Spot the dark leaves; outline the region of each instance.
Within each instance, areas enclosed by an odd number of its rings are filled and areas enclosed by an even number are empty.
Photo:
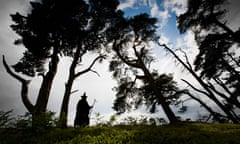
[[[215,0],[189,0],[188,3],[188,10],[183,14],[179,16],[177,20],[178,24],[178,28],[181,34],[182,33],[186,32],[189,29],[193,27],[201,26],[201,28],[208,29],[210,29],[212,26],[216,21],[216,19],[220,18],[224,15],[226,11],[220,7],[225,1],[226,0],[213,1]]]
[[[224,62],[226,58],[226,53],[228,52],[232,45],[233,44],[231,38],[228,34],[224,33],[222,34],[210,34],[206,36],[204,40],[200,43],[199,50],[200,50],[198,54],[194,63],[195,67],[195,70],[201,70],[201,75],[206,77],[209,78],[213,77],[214,76],[219,76],[226,67],[225,62]]]
[[[142,105],[146,105],[149,109],[150,112],[153,113],[157,111],[156,106],[160,104],[160,100],[154,92],[152,88],[147,82],[146,80],[142,80],[144,81],[140,87],[139,84],[132,80],[128,77],[129,78],[123,78],[118,82],[120,82],[118,86],[114,89],[117,93],[116,94],[116,98],[114,102],[114,107],[113,107],[117,112],[122,113],[133,108],[137,108]],[[172,103],[176,102],[180,97],[182,95],[187,92],[185,91],[187,90],[182,90],[177,87],[177,83],[173,80],[173,76],[171,74],[167,75],[168,74],[163,74],[159,76],[154,73],[153,76],[155,79],[155,83],[158,88],[160,94],[164,97],[165,97],[169,104]]]
[[[44,67],[45,59],[35,57],[31,52],[27,52],[27,50],[24,54],[23,58],[22,58],[17,64],[13,65],[13,69],[14,68],[16,72],[20,72],[28,76],[33,76],[31,77],[35,76],[35,72],[42,73],[45,71]]]

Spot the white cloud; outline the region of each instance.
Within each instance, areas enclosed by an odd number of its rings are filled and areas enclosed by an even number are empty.
[[[195,40],[194,37],[194,33],[191,31],[187,31],[185,35],[183,36],[185,37],[177,38],[176,48],[179,48],[184,50],[187,54],[189,58],[189,60],[192,64],[194,60],[196,55],[197,55],[198,51],[197,45]]]
[[[160,37],[159,42],[163,44],[169,44],[170,41],[168,37],[166,37],[163,33]]]
[[[231,0],[228,2],[230,3],[226,5],[226,9],[229,11],[226,13],[226,18],[228,22],[227,24],[234,30],[235,30],[239,29],[240,25],[240,8],[239,10],[240,1],[238,0]]]
[[[8,0],[4,1],[0,1],[0,24],[1,25],[0,30],[0,56],[5,55],[6,60],[9,65],[13,64],[20,58],[23,51],[22,47],[16,46],[13,45],[13,41],[17,38],[17,34],[13,32],[9,26],[12,22],[9,14],[13,14],[18,11],[22,12],[27,10],[27,7],[28,3],[24,0],[12,0],[6,1]],[[20,83],[6,73],[5,68],[4,69],[2,62],[0,64],[0,80],[1,78],[0,87],[1,92],[0,101],[0,110],[2,110],[7,111],[12,109],[14,110],[13,114],[21,114],[25,112],[26,110],[22,103],[20,96],[20,93],[21,87]],[[0,61],[2,61],[2,57],[1,56]]]
[[[164,0],[164,6],[165,8],[170,10],[172,12],[176,13],[177,16],[185,12],[187,4],[187,0]]]
[[[120,3],[120,6],[119,4],[118,9],[124,10],[124,9],[128,8],[133,7],[133,5],[138,1],[136,0],[128,0],[122,3]]]
[[[194,33],[191,31],[187,31],[185,35],[183,37],[179,37],[177,40],[177,43],[176,45],[179,49],[180,47],[183,48],[197,48],[197,46],[196,42],[194,38]]]
[[[160,20],[159,26],[162,27],[163,27],[167,24],[168,20],[171,16],[170,12],[175,13],[177,16],[181,14],[186,11],[186,6],[187,0],[180,0],[182,1],[176,0],[164,0],[161,6],[157,1],[149,0],[148,5],[151,9],[151,16],[156,17]]]
[[[160,20],[159,22],[159,26],[162,27],[165,25],[166,25],[167,22],[171,15],[169,13],[167,9],[163,10],[162,9],[161,11],[159,6],[156,2],[152,4],[151,7],[151,16],[154,17],[158,18]]]
[[[155,17],[159,19],[159,21],[158,26],[161,28],[165,26],[167,24],[168,20],[171,16],[170,12],[176,13],[176,15],[178,15],[182,13],[186,10],[186,6],[187,0],[180,0],[182,1],[176,0],[164,0],[161,5],[157,0],[127,0],[124,2],[120,3],[119,7],[118,8],[123,10],[127,8],[133,8],[134,6],[135,5],[146,6],[150,8],[150,13],[152,17]]]
[[[159,9],[157,5],[158,4],[154,4],[151,9],[151,15],[154,16],[158,16],[158,13]]]
[[[196,86],[200,85],[198,83],[186,69],[169,53],[162,48],[158,48],[156,51],[158,59],[158,60],[153,66],[154,68],[159,70],[160,73],[172,73],[174,74],[174,78],[181,86],[182,87],[187,85],[181,81],[181,79],[185,79],[189,81],[194,85]],[[184,61],[185,61],[185,57],[184,57],[182,52],[181,52],[176,49],[181,49],[185,51],[191,64],[193,64],[195,57],[198,52],[197,46],[195,41],[193,32],[189,31],[184,35],[181,35],[183,36],[177,38],[175,43],[172,42],[172,39],[168,38],[166,35],[162,34],[159,40],[159,42],[163,44],[167,44],[171,49],[175,49],[176,54]]]
[[[166,11],[159,11],[158,14],[161,19],[163,27],[167,22],[169,17],[170,19],[171,15],[170,16],[169,11],[165,10]]]
[[[156,0],[125,0],[123,3],[122,1],[118,7],[118,9],[125,10],[123,9],[130,8],[134,8],[134,6],[145,6],[150,8],[150,13],[152,17],[155,17],[159,19],[160,21],[160,23],[158,25],[162,27],[167,23],[167,20],[170,16],[168,12],[168,10],[160,10],[160,6],[158,4]]]

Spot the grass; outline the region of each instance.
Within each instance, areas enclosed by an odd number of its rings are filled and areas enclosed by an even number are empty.
[[[34,133],[30,130],[4,129],[0,129],[0,144],[34,144],[99,144],[240,144],[240,125],[232,124],[214,124],[192,123],[186,123],[188,124],[174,125],[155,126],[143,125],[122,125],[111,127],[98,127],[80,128],[76,129],[72,128],[62,129],[55,128],[41,133],[41,134]]]

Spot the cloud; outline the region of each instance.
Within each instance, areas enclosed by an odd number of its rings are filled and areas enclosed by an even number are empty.
[[[235,30],[239,29],[240,25],[240,8],[239,10],[240,1],[238,0],[229,0],[229,3],[227,3],[226,8],[228,10],[226,14],[227,22],[228,25],[234,30]]]
[[[165,33],[161,34],[159,41],[161,44],[169,44],[170,42],[170,41],[168,37],[163,34]]]
[[[124,2],[120,3],[120,6],[119,4],[118,9],[124,10],[124,9],[133,7],[134,5],[137,1],[138,0],[127,0]]]
[[[197,45],[196,44],[194,37],[194,33],[191,31],[187,31],[185,35],[184,33],[184,36],[177,39],[177,43],[176,46],[179,47],[190,48],[194,48],[192,47],[196,48]]]
[[[187,31],[182,37],[178,37],[176,41],[175,49],[180,49],[184,51],[187,55],[189,61],[192,66],[193,64],[193,63],[197,54],[198,54],[198,47],[194,38],[194,33],[191,31]],[[181,72],[177,73],[176,73],[178,77],[182,76],[185,79],[192,82],[194,86],[199,85],[197,81],[193,78],[185,68],[180,64],[180,65],[184,71],[184,73]],[[183,53],[179,51],[176,51],[176,53],[184,62],[186,59]]]
[[[165,9],[167,9],[172,12],[173,12],[178,16],[186,11],[187,1],[188,0],[164,0],[163,6],[164,4]]]
[[[10,14],[13,14],[18,11],[22,12],[27,10],[28,0],[2,0],[0,3],[0,26],[1,24],[0,31],[0,56],[5,55],[7,61],[9,65],[13,64],[21,57],[22,51],[22,47],[18,47],[13,45],[13,41],[17,38],[16,32],[15,34],[10,28],[9,25],[12,24],[11,17],[10,19]],[[5,70],[1,61],[2,61],[2,57],[0,57],[0,92],[1,90],[0,99],[0,110],[2,110],[7,111],[12,109],[14,110],[14,114],[23,114],[26,110],[21,100],[20,95],[21,86],[19,82],[15,79],[10,76]]]
[[[162,1],[162,4],[161,4],[156,1],[151,1],[151,0],[147,3],[150,5],[148,5],[151,9],[151,16],[156,17],[160,20],[159,26],[162,27],[164,27],[167,23],[169,18],[171,18],[172,13],[176,14],[177,16],[185,12],[186,8],[186,6],[187,0],[180,0],[182,1],[176,0],[166,0]]]
[[[160,3],[159,1],[155,0],[127,0],[121,3],[120,4],[118,8],[123,10],[127,8],[133,8],[137,6],[142,6],[149,7],[150,9],[150,13],[152,17],[155,17],[159,19],[159,21],[158,25],[160,28],[164,27],[167,23],[169,18],[171,18],[171,13],[176,13],[174,14],[178,15],[182,13],[186,10],[186,1],[188,0],[180,0],[182,1],[176,0],[165,0]]]
[[[161,27],[165,26],[168,20],[168,18],[172,17],[171,16],[168,11],[169,10],[162,10],[160,9],[160,5],[155,1],[156,2],[151,1],[150,3],[149,1],[149,6],[151,10],[150,10],[152,18],[153,17],[155,17],[159,19],[159,23],[158,26]]]

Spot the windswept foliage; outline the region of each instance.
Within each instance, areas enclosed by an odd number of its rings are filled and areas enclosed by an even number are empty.
[[[22,15],[19,13],[11,14],[12,20],[16,23],[10,26],[21,38],[15,41],[15,44],[22,44],[26,47],[26,51],[23,56],[23,57],[17,64],[13,66],[16,71],[25,74],[29,76],[33,76],[37,73],[45,73],[44,66],[48,61],[47,60],[52,58],[55,54],[53,53],[60,54],[72,55],[72,49],[76,46],[77,42],[75,37],[77,33],[83,31],[88,23],[87,19],[82,17],[88,17],[82,14],[87,12],[88,8],[84,1],[72,1],[70,2],[50,0],[43,0],[40,2],[30,2],[32,9],[30,13],[26,16]],[[84,37],[84,35],[79,35],[79,37]],[[77,28],[81,31],[76,31]]]
[[[114,53],[112,59],[110,63],[110,71],[113,71],[113,76],[118,82],[118,86],[115,90],[117,91],[117,97],[114,104],[114,109],[121,113],[128,109],[132,108],[134,106],[138,107],[144,101],[148,102],[147,104],[152,106],[152,112],[154,112],[155,105],[160,104],[168,117],[171,123],[178,123],[178,120],[175,115],[170,108],[167,98],[174,97],[173,91],[177,92],[178,90],[174,89],[176,86],[172,80],[171,76],[163,75],[158,76],[158,74],[151,69],[151,63],[155,60],[151,53],[152,51],[152,43],[156,43],[159,38],[156,32],[156,24],[157,20],[148,16],[150,15],[144,14],[139,14],[139,15],[132,17],[128,19],[124,19],[124,18],[116,20],[116,28],[109,29],[108,33],[112,36],[110,40],[113,44],[109,47],[111,47]],[[166,91],[163,89],[158,89],[164,85],[164,84],[170,87],[165,86]],[[165,81],[163,80],[167,77],[170,81]],[[117,16],[121,18],[121,14]],[[163,81],[165,82],[161,83]]]
[[[179,16],[177,20],[178,24],[179,31],[182,33],[186,32],[189,28],[192,28],[197,31],[199,30],[199,27],[197,26],[201,26],[201,28],[209,30],[209,29],[214,28],[218,19],[222,18],[226,12],[226,10],[221,8],[224,2],[225,4],[226,0],[220,0],[216,1],[212,0],[188,0],[187,3],[187,11],[183,14]]]
[[[234,30],[228,25],[227,18],[225,15],[227,11],[225,7],[228,1],[226,0],[215,1],[213,0],[188,0],[188,8],[186,12],[178,17],[178,27],[180,32],[183,33],[189,30],[193,30],[198,47],[199,51],[194,62],[195,70],[200,72],[199,81],[201,80],[201,82],[205,90],[212,94],[208,95],[227,115],[234,123],[239,123],[240,119],[239,115],[235,111],[235,109],[240,109],[240,103],[239,99],[240,93],[239,89],[240,83],[239,63],[240,59],[239,54],[239,36],[240,38],[239,31],[240,29]],[[219,97],[223,98],[223,102],[220,102]],[[207,83],[203,84],[205,82],[202,80],[207,80]],[[221,87],[221,91],[217,90]],[[214,82],[216,84],[211,84]]]
[[[130,77],[128,78],[124,77],[126,78],[121,78],[118,87],[115,87],[116,95],[116,97],[113,108],[118,112],[121,113],[125,112],[127,110],[131,110],[135,108],[137,108],[142,105],[146,105],[149,110],[152,114],[156,112],[156,106],[160,105],[161,104],[160,100],[155,93],[152,88],[147,79],[141,79],[141,80],[137,82],[136,79],[132,82]],[[155,84],[157,87],[160,94],[165,98],[167,103],[170,104],[177,104],[179,101],[180,96],[185,93],[187,93],[187,90],[182,90],[178,88],[177,84],[173,79],[173,75],[171,74],[163,74],[159,75],[156,72],[152,74],[155,80]]]

